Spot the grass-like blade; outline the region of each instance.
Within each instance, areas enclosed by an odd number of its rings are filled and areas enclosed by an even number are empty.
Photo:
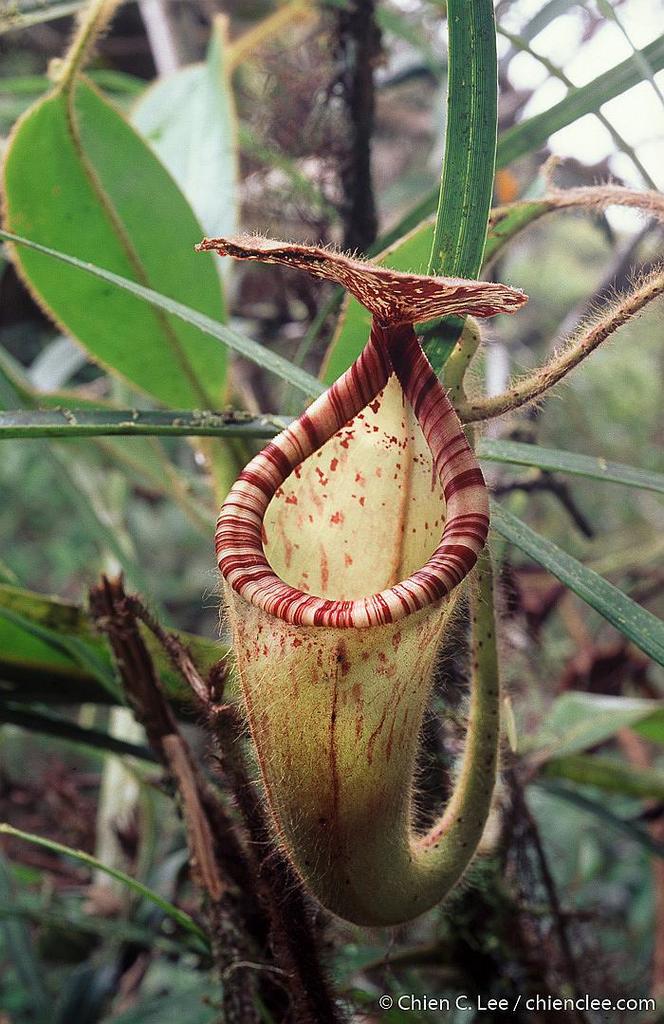
[[[469,4],[462,0],[449,0],[447,7],[449,43],[447,129],[439,201],[428,271],[429,274],[476,279],[482,265],[493,187],[497,125],[497,73],[496,36],[493,3],[489,0],[482,0]]]
[[[0,935],[2,939],[3,953],[11,960],[22,987],[26,994],[29,1007],[37,1021],[45,1020],[49,1004],[49,998],[44,986],[43,971],[26,922],[13,916],[0,921]],[[15,902],[14,887],[10,872],[4,857],[0,852],[0,900],[10,904]]]
[[[0,35],[9,32],[30,28],[45,22],[74,15],[84,6],[85,0],[69,0],[69,2],[39,3],[23,9],[13,4],[9,4],[6,11],[0,14]]]
[[[493,192],[497,129],[497,65],[494,8],[492,0],[476,0],[475,4],[461,0],[449,0],[447,7],[448,41],[448,92],[446,138],[438,207],[428,268],[428,274],[476,279],[482,266]],[[435,331],[424,347],[435,371],[439,373],[460,331],[461,320],[456,318]]]
[[[602,577],[565,552],[554,543],[536,532],[500,505],[492,503],[492,527],[503,537],[547,570],[598,612],[617,629],[660,665],[664,665],[664,622],[634,602],[621,591]]]
[[[87,747],[97,752],[111,753],[120,756],[129,756],[152,763],[156,760],[149,748],[125,741],[98,729],[81,727],[64,716],[40,706],[26,705],[19,702],[0,699],[0,725],[7,724],[52,737],[73,744]]]
[[[643,829],[631,822],[615,814],[603,804],[595,801],[566,785],[542,780],[538,780],[535,784],[538,789],[565,801],[584,811],[589,812],[614,829],[620,832],[656,856],[664,858],[664,844],[655,840]]]
[[[76,408],[75,404],[70,408],[39,410],[16,410],[0,412],[0,439],[23,438],[70,438],[116,436],[187,436],[234,437],[264,439],[272,437],[287,426],[290,421],[288,417],[267,414],[254,416],[240,412],[218,413],[208,411],[146,410],[128,409],[124,410]]]
[[[6,823],[0,823],[0,833],[41,847],[58,854],[69,857],[82,863],[95,870],[106,874],[118,881],[137,896],[149,900],[186,931],[199,939],[207,951],[208,940],[203,930],[189,915],[144,884],[119,870],[104,864],[92,855],[57,842],[16,828]]]
[[[196,327],[202,332],[217,339],[232,350],[282,379],[309,397],[319,396],[325,388],[315,377],[233,329],[177,301],[98,266],[4,230],[0,230],[0,237],[14,244],[26,247],[93,275],[116,287],[129,292],[148,303]]]
[[[481,459],[502,463],[536,467],[546,471],[559,472],[610,482],[657,492],[664,493],[664,474],[649,471],[623,464],[611,462],[600,458],[518,442],[495,440],[484,438],[477,444],[477,453]]]
[[[544,777],[566,780],[581,785],[588,785],[607,792],[644,799],[654,799],[664,802],[664,777],[661,772],[639,770],[628,765],[607,758],[584,754],[579,754],[550,760],[540,771]]]
[[[122,692],[111,669],[100,654],[78,637],[69,635],[62,635],[6,607],[0,607],[0,616],[10,623],[51,648],[54,652],[71,656],[75,664],[99,683],[107,692],[113,700],[122,702]]]
[[[641,82],[644,77],[644,66],[655,72],[664,69],[664,34],[641,50],[585,85],[573,90],[563,99],[547,110],[517,124],[502,134],[498,142],[497,165],[503,168],[520,157],[537,149],[544,144],[551,135],[585,115],[594,112],[607,102]]]
[[[664,34],[641,50],[588,83],[571,91],[567,96],[546,111],[520,122],[502,134],[498,140],[496,155],[496,165],[498,169],[505,167],[517,159],[543,146],[552,134],[567,126],[586,114],[595,112],[605,103],[643,81],[643,60],[654,73],[664,69]],[[439,193],[436,188],[420,200],[414,211],[409,211],[400,222],[390,230],[390,241],[397,239],[414,227],[414,220],[421,221],[435,211]]]

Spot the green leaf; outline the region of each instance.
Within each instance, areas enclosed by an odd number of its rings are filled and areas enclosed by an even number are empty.
[[[28,1003],[38,1021],[45,1020],[49,1004],[48,996],[43,983],[43,973],[26,924],[19,918],[14,917],[0,920],[0,935],[26,995]],[[14,901],[14,889],[11,876],[4,857],[0,851],[0,900],[9,904]]]
[[[506,167],[516,159],[543,146],[553,133],[567,126],[586,114],[595,112],[605,103],[643,81],[643,60],[654,73],[664,68],[664,34],[639,52],[585,85],[573,90],[562,100],[547,111],[519,123],[499,137],[496,152],[496,169]],[[439,198],[439,190],[435,189],[418,202],[417,206],[404,217],[390,232],[390,243],[412,230],[425,232],[430,226],[423,221],[434,212]]]
[[[37,392],[9,355],[0,349],[0,404],[28,406],[26,410],[0,413],[0,421],[10,424],[7,435],[0,430],[0,437],[74,437],[78,428],[79,405],[94,423],[96,417],[105,420],[105,410],[110,412],[111,430],[85,432],[77,436],[101,436],[96,442],[98,450],[165,497],[176,502],[199,530],[209,533],[211,512],[206,507],[205,499],[199,500],[189,493],[188,482],[183,472],[175,467],[157,438],[136,439],[128,444],[108,436],[141,433],[116,426],[118,420],[128,422],[137,416],[136,410],[128,410],[118,416],[112,403],[88,399],[74,392]],[[121,548],[114,530],[97,516],[93,500],[89,501],[87,521],[94,529],[94,539],[113,550],[113,544],[118,545],[116,556],[141,590],[145,588],[144,575]],[[60,483],[79,512],[87,498],[71,478],[77,462],[81,462],[87,471],[93,451],[87,446],[84,451],[77,447],[72,451],[61,447],[56,450],[56,458],[62,459],[64,471]],[[56,422],[66,423],[75,433],[63,432],[53,427]],[[17,423],[29,424],[27,433],[14,433]],[[49,424],[42,434],[36,426],[44,416]],[[149,414],[161,422],[162,414],[155,410]],[[35,409],[37,405],[53,409],[53,413]],[[201,417],[190,414],[193,423]]]
[[[42,700],[50,703],[109,702],[109,694],[99,683],[95,675],[77,654],[82,645],[109,673],[112,669],[112,659],[106,643],[97,632],[87,612],[79,606],[6,584],[0,584],[0,678],[3,695],[25,700]],[[143,637],[157,667],[161,681],[168,696],[179,703],[191,704],[191,695],[188,687],[172,667],[163,650],[150,633],[141,627]],[[211,640],[182,632],[176,633],[189,648],[198,666],[205,672],[227,653],[227,648]],[[67,646],[71,641],[78,647],[76,651]]]
[[[547,570],[598,612],[617,629],[660,665],[664,665],[664,623],[632,600],[602,577],[565,552],[552,542],[536,532],[500,505],[492,503],[492,527],[502,536]]]
[[[5,226],[47,247],[62,249],[84,261],[93,260],[106,269],[183,301],[207,316],[224,317],[219,279],[212,261],[192,251],[202,232],[180,191],[151,151],[121,116],[90,84],[82,80],[70,95],[58,90],[33,106],[19,121],[4,160]],[[167,405],[214,406],[222,403],[225,374],[225,352],[191,324],[183,324],[74,268],[58,266],[41,251],[14,249],[18,271],[55,321],[89,350],[92,358]]]
[[[644,78],[644,66],[658,72],[664,68],[664,34],[635,54],[583,86],[571,91],[566,97],[549,109],[522,122],[509,129],[500,137],[497,156],[498,166],[504,167],[520,157],[539,148],[547,142],[551,135],[585,115],[596,111],[605,103],[636,85]]]
[[[641,846],[648,852],[659,857],[664,857],[664,844],[656,841],[645,830],[613,813],[609,808],[566,786],[558,783],[539,780],[534,784],[540,789],[594,815],[614,829],[620,832]]]
[[[230,81],[226,68],[225,51],[226,40],[219,21],[215,21],[215,30],[212,35],[205,64],[186,67],[160,79],[146,91],[132,112],[132,122],[153,147],[188,199],[206,234],[215,237],[232,235],[236,232],[238,218],[236,184],[237,170],[237,128]]]
[[[139,1004],[131,1009],[114,1017],[113,1024],[166,1024],[170,1021],[185,1021],[189,1024],[216,1024],[219,1020],[219,1010],[215,1005],[215,999],[218,999],[218,989],[209,983],[203,983],[196,989],[189,992],[170,993],[163,996],[155,996],[141,1000]]]
[[[187,951],[187,945],[181,941],[170,940],[165,936],[156,936],[149,929],[126,921],[115,919],[106,919],[74,910],[71,903],[53,897],[50,893],[35,899],[31,894],[23,894],[21,898],[6,902],[0,899],[0,920],[22,919],[59,932],[71,932],[100,937],[110,942],[125,942],[136,943],[146,947],[152,947],[171,954],[181,954]]]
[[[626,697],[618,697],[571,691],[560,696],[553,703],[540,730],[529,744],[537,753],[537,760],[564,757],[575,754],[612,739],[619,730],[626,728],[640,728],[651,723],[661,726],[664,721],[664,702]]]
[[[496,36],[493,3],[489,0],[476,0],[472,5],[462,0],[448,0],[447,15],[449,37],[448,92],[446,139],[438,209],[428,269],[429,274],[468,278],[476,278],[481,269],[493,192],[497,123],[497,73]]]
[[[476,279],[482,265],[493,193],[496,153],[497,123],[497,73],[496,34],[493,0],[477,0],[473,4],[462,0],[447,0],[448,42],[448,94],[445,149],[438,206],[427,274]],[[423,345],[436,373],[440,372],[461,331],[463,318],[446,318]]]
[[[98,505],[95,492],[90,493],[89,468],[87,461],[82,458],[80,452],[63,449],[61,445],[44,445],[40,447],[44,458],[56,463],[60,469],[57,484],[70,503],[85,532],[97,543],[101,554],[112,552],[123,567],[131,580],[139,589],[149,592],[146,578],[141,568],[121,541]],[[4,350],[0,347],[0,406],[17,404],[32,409],[37,403],[38,396],[21,371]]]
[[[557,778],[583,785],[589,785],[607,792],[638,798],[664,801],[664,774],[654,771],[643,771],[607,758],[579,754],[550,760],[542,768],[540,774],[547,778]]]
[[[68,396],[73,405],[46,410],[16,410],[0,412],[0,439],[21,438],[68,438],[124,436],[128,437],[163,436],[187,436],[236,437],[262,439],[273,437],[288,425],[290,418],[276,415],[253,415],[241,412],[216,413],[205,411],[175,411],[124,409],[80,409],[75,406],[77,397]]]
[[[92,647],[75,636],[69,636],[55,632],[6,607],[0,606],[0,616],[14,626],[47,645],[54,652],[70,656],[74,662],[83,672],[88,674],[104,688],[114,701],[122,702],[122,693],[114,674],[105,661]]]
[[[609,462],[603,459],[565,451],[544,448],[534,445],[508,441],[502,441],[482,438],[477,445],[477,454],[482,459],[495,462],[530,466],[534,466],[547,471],[561,472],[606,481],[657,492],[664,493],[664,474],[651,472],[623,464]]]
[[[88,77],[97,85],[105,91],[127,96],[138,96],[144,91],[146,84],[144,80],[127,73],[108,69],[91,69],[88,73]],[[19,75],[15,76],[0,77],[0,95],[13,95],[33,97],[42,95],[52,88],[52,83],[46,75]]]
[[[6,823],[0,823],[0,833],[22,840],[76,860],[117,880],[137,896],[149,900],[186,931],[201,940],[202,947],[207,950],[209,946],[207,937],[203,931],[190,916],[141,882],[114,868],[104,864],[91,855],[37,835],[20,830]]]
[[[128,756],[152,763],[156,760],[149,748],[124,741],[101,730],[81,727],[67,718],[44,707],[3,700],[0,696],[0,725],[8,724],[45,735],[54,737],[65,742],[88,748],[97,752],[107,752],[122,756]]]
[[[203,333],[217,339],[242,356],[281,378],[307,396],[314,397],[322,393],[325,389],[316,378],[275,353],[229,327],[192,308],[90,262],[86,262],[64,252],[40,244],[6,230],[0,230],[0,237],[82,271],[131,294],[195,327]]]

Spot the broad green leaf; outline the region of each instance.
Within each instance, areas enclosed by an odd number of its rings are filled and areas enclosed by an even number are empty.
[[[640,798],[664,801],[664,775],[660,772],[639,770],[620,762],[597,756],[575,754],[548,761],[541,770],[541,775],[547,778],[557,778],[583,785],[589,785],[607,792]]]
[[[107,283],[116,288],[127,292],[195,327],[203,333],[217,339],[237,353],[279,377],[307,396],[314,397],[322,393],[324,388],[316,378],[275,353],[235,330],[184,304],[90,262],[79,259],[64,252],[40,244],[6,230],[0,230],[0,238],[82,271]]]
[[[544,470],[562,472],[648,490],[664,494],[664,474],[651,472],[623,464],[609,462],[603,459],[570,452],[545,448],[530,444],[482,438],[477,445],[477,453],[480,458],[489,461],[537,467]]]
[[[550,572],[566,586],[597,611],[618,630],[658,663],[664,666],[664,622],[634,602],[615,586],[568,554],[551,541],[536,532],[502,506],[492,502],[492,525],[494,530]]]
[[[187,67],[160,79],[144,93],[132,113],[132,122],[147,141],[151,144],[186,196],[206,234],[215,237],[233,235],[237,227],[237,129],[230,81],[226,68],[224,34],[216,21],[209,48],[206,63]]]
[[[224,313],[219,280],[213,262],[192,250],[202,233],[190,208],[163,166],[121,115],[84,80],[72,91],[71,106],[65,93],[57,90],[31,108],[19,122],[4,158],[5,227],[46,246],[60,249],[148,287],[152,287],[210,317],[222,318]],[[201,332],[72,267],[58,266],[42,253],[22,247],[13,250],[19,272],[56,322],[87,349],[93,359],[167,405],[218,406],[223,403],[225,351]]]
[[[0,584],[0,689],[8,696],[21,700],[42,700],[50,703],[109,702],[109,694],[99,683],[89,665],[83,664],[76,654],[82,646],[110,672],[112,668],[111,655],[104,639],[97,633],[87,612],[77,605],[5,584]],[[142,635],[159,671],[160,678],[169,697],[180,703],[190,703],[191,696],[188,688],[172,667],[161,648],[147,630],[142,629]],[[227,648],[205,638],[179,632],[203,672],[225,655]],[[66,645],[73,642],[78,645],[76,653]]]
[[[547,713],[545,721],[540,730],[531,741],[538,758],[557,758],[578,753],[613,738],[618,731],[624,728],[640,728],[649,725],[661,726],[664,722],[664,702],[628,697],[618,697],[578,692],[568,692],[557,698]]]
[[[200,939],[203,948],[208,949],[208,939],[203,931],[190,916],[141,882],[114,868],[104,864],[91,855],[37,835],[20,830],[6,823],[0,823],[0,835],[4,834],[44,848],[50,851],[76,860],[117,880],[137,896],[149,900],[186,931]]]

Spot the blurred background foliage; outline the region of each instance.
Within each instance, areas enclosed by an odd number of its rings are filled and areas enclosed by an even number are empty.
[[[468,879],[445,906],[388,935],[321,920],[332,977],[354,1020],[430,1021],[436,1013],[375,1010],[380,992],[503,995],[526,989],[545,994],[664,995],[664,794],[662,670],[571,591],[514,547],[499,540],[509,744],[495,822]],[[196,915],[182,827],[128,710],[116,706],[111,656],[80,608],[99,573],[121,569],[167,624],[200,637],[196,651],[209,664],[218,653],[216,575],[210,549],[216,501],[259,442],[241,433],[237,438],[0,438],[0,821],[99,857]],[[432,210],[443,152],[447,74],[445,4],[434,0],[382,0],[359,30],[344,21],[345,3],[143,0],[123,3],[95,49],[88,75],[99,93],[123,112],[175,179],[205,234],[224,234],[236,228],[377,252]],[[662,187],[664,51],[659,0],[499,0],[499,161],[495,205],[542,196],[546,157],[561,157],[555,182],[568,187],[613,180],[635,188]],[[6,834],[0,864],[0,1021],[4,1024],[91,1022],[205,1024],[219,1018],[208,959],[161,908],[82,863]],[[662,257],[661,227],[625,208],[547,217],[520,233],[488,267],[489,276],[525,288],[531,301],[521,315],[492,322],[471,383],[493,395],[504,389],[511,373],[541,364],[555,343]],[[0,408],[191,409],[194,403],[161,364],[173,318],[151,313],[140,333],[149,354],[116,350],[117,325],[147,307],[128,295],[103,349],[95,349],[94,281],[55,326],[26,289],[6,255],[0,258]],[[172,247],[191,248],[199,228],[181,198],[159,206],[163,169],[103,139],[98,106],[86,126],[102,172],[112,148],[156,206],[127,214],[145,226],[144,258],[157,251],[147,284],[225,323],[227,331],[249,338],[317,376],[334,332],[340,299],[328,285],[281,268],[203,266],[200,255],[185,275]],[[661,473],[664,432],[662,310],[656,303],[572,374],[545,402],[488,427],[486,440],[523,441]],[[506,507],[659,618],[664,608],[664,512],[658,491],[486,461],[489,482]],[[6,0],[0,8],[0,147],[7,153],[15,120],[49,91],[48,71],[67,48],[78,3]],[[220,344],[189,326],[192,351],[204,341],[215,371],[205,381],[220,408],[289,415],[301,409],[301,388],[234,354],[224,388]],[[422,765],[423,800],[437,806],[460,742],[462,637],[442,667]],[[4,208],[23,210],[50,175],[48,146],[12,183]],[[106,250],[106,226],[82,208],[75,234]],[[92,260],[67,242],[70,227],[50,224],[47,205],[41,242]],[[36,256],[31,270],[57,292],[70,269]],[[187,735],[201,754],[206,745],[189,716]],[[80,338],[93,338],[84,351],[66,334],[70,317]],[[465,1024],[474,1016],[459,1009],[448,1019]]]

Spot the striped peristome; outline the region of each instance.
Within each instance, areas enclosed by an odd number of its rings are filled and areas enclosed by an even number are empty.
[[[200,247],[239,258],[291,265],[342,284],[373,313],[369,342],[353,365],[295,421],[249,463],[230,492],[219,514],[215,540],[219,568],[226,581],[237,593],[266,612],[294,625],[361,628],[394,622],[444,597],[470,573],[485,542],[489,523],[488,500],[483,476],[452,406],[418,342],[412,324],[444,315],[466,313],[481,317],[517,310],[527,299],[520,291],[498,284],[403,274],[322,249],[247,237],[205,240]],[[441,484],[446,502],[446,522],[439,545],[422,568],[389,588],[357,600],[331,600],[299,591],[276,576],[264,552],[263,523],[267,507],[281,485],[303,461],[312,455],[379,395],[394,372],[415,414],[431,452],[435,472]]]

